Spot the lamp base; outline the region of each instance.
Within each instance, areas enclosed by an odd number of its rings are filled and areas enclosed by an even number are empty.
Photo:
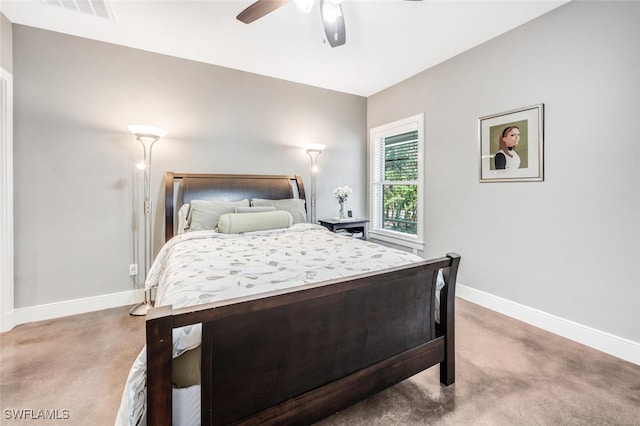
[[[150,303],[146,302],[141,302],[132,307],[129,313],[133,316],[144,316],[146,315],[148,310],[152,308],[154,306]]]

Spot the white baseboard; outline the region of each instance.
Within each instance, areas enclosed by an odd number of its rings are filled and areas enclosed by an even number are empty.
[[[630,362],[640,365],[640,343],[614,335],[550,314],[476,289],[456,283],[456,296],[508,316],[577,342]]]
[[[15,325],[14,314],[14,310],[12,309],[8,311],[3,312],[2,320],[0,323],[0,332],[3,332],[11,330],[16,324]]]
[[[133,305],[144,300],[144,290],[133,290],[123,292],[58,302],[16,309],[6,314],[10,316],[10,322],[13,326],[72,315],[85,313],[128,305]]]

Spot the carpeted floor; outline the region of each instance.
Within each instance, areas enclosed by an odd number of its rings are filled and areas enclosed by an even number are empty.
[[[439,386],[437,366],[320,422],[321,426],[364,425],[640,425],[640,366],[607,355],[457,298],[456,383],[449,387]],[[127,307],[23,325],[0,335],[0,425],[112,425],[120,402],[123,386],[131,364],[144,343],[144,317],[129,317]],[[47,410],[59,419],[16,420],[12,417],[21,410],[28,410],[36,417],[39,410]]]

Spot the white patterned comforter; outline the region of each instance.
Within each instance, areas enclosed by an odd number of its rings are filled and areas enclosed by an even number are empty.
[[[171,305],[175,308],[186,307],[281,289],[409,264],[423,260],[420,256],[335,234],[318,225],[306,224],[297,224],[285,229],[238,234],[221,234],[210,231],[197,231],[179,235],[171,239],[161,250],[153,264],[146,282],[147,289],[157,287],[156,306]],[[139,425],[144,418],[146,364],[144,348],[133,366],[126,384],[116,425]],[[201,325],[194,325],[174,330],[173,357],[178,356],[185,351],[197,347],[201,339]]]

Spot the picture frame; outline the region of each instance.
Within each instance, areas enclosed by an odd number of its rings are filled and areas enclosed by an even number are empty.
[[[480,183],[493,182],[544,181],[544,104],[540,103],[535,105],[486,116],[479,118],[479,179]]]

